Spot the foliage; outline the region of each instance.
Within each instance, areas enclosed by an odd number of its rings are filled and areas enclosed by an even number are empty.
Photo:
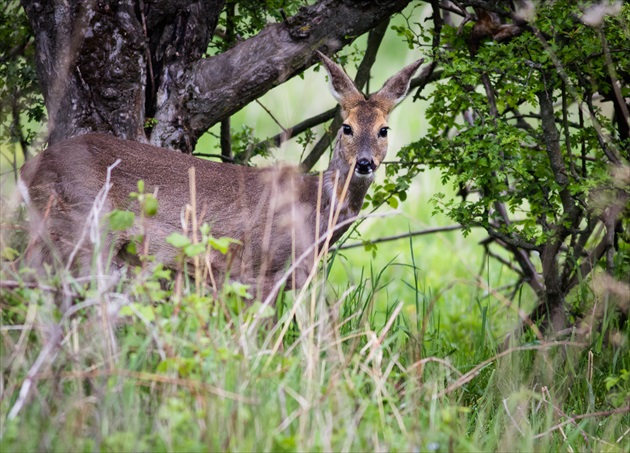
[[[258,0],[226,0],[226,10],[219,19],[219,25],[222,30],[210,44],[210,50],[215,49],[219,51],[225,51],[233,45],[235,39],[243,40],[257,34],[269,23],[282,22],[286,17],[294,15],[300,6],[304,6],[308,3],[300,0],[266,0],[262,2]]]
[[[259,305],[244,306],[242,287],[228,284],[220,295],[205,285],[196,285],[158,266],[134,269],[113,288],[96,278],[84,288],[58,268],[52,281],[20,282],[29,270],[3,267],[2,281],[18,283],[2,292],[3,397],[0,406],[3,451],[130,450],[137,451],[260,450],[388,450],[455,451],[557,449],[627,451],[630,440],[627,436],[630,356],[624,353],[630,334],[611,310],[604,315],[605,330],[566,342],[535,342],[501,351],[502,334],[490,333],[491,319],[504,318],[509,329],[516,316],[501,314],[501,298],[478,299],[489,320],[479,325],[479,316],[442,317],[433,308],[442,296],[418,285],[418,270],[407,265],[407,276],[414,280],[416,306],[410,311],[395,299],[396,287],[385,268],[366,275],[360,286],[339,289],[346,297],[328,305],[319,293],[319,284],[294,298],[277,322]],[[58,301],[68,290],[77,299],[71,315],[60,315]],[[191,244],[185,235],[173,241],[184,250]],[[25,384],[37,390],[24,395]],[[384,304],[384,312],[378,313],[375,303]]]
[[[375,204],[404,192],[424,165],[440,169],[443,184],[450,184],[459,196],[455,198],[437,192],[433,199],[435,211],[442,212],[463,225],[464,231],[479,225],[512,253],[549,250],[549,245],[565,244],[567,249],[558,246],[549,261],[561,258],[564,295],[572,288],[568,275],[587,276],[588,268],[578,269],[585,244],[600,241],[593,228],[599,219],[606,224],[607,213],[616,202],[627,212],[606,227],[622,231],[617,222],[628,224],[627,192],[611,179],[611,168],[619,167],[630,158],[630,139],[623,135],[622,118],[611,118],[611,103],[619,100],[613,92],[611,78],[620,80],[621,102],[629,96],[627,69],[630,65],[630,6],[625,5],[619,15],[606,18],[601,27],[586,26],[578,18],[583,14],[576,2],[559,1],[538,5],[535,18],[507,41],[474,41],[477,24],[445,25],[443,37],[445,45],[435,49],[434,56],[443,72],[427,97],[429,104],[426,113],[428,134],[399,151],[400,165],[388,167],[388,179],[371,199]],[[548,288],[552,279],[561,279],[543,263],[543,279]],[[520,269],[526,280],[533,282],[536,278],[521,260]],[[428,41],[431,30],[423,29],[417,41]],[[591,260],[601,259],[601,255],[589,255]],[[402,37],[408,41],[410,29]],[[608,270],[614,272],[609,261]]]
[[[39,88],[35,70],[33,37],[25,15],[18,1],[9,1],[0,13],[0,144],[14,150],[12,159],[15,163],[17,158],[15,146],[20,146],[20,152],[28,158],[28,148],[35,138],[39,128],[39,124],[45,120],[44,103]]]

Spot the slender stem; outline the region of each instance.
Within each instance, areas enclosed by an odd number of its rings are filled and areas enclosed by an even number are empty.
[[[364,242],[349,244],[345,244],[341,246],[332,248],[330,251],[343,250],[365,246],[367,244],[375,244],[413,237],[444,232],[462,230],[462,225],[451,225],[449,226],[432,228],[396,235],[384,237]]]

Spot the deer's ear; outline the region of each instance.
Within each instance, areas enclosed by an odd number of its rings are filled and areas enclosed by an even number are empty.
[[[411,78],[415,73],[419,67],[424,62],[423,58],[403,68],[400,72],[399,72],[386,81],[382,88],[376,93],[369,98],[371,99],[375,99],[379,101],[387,112],[391,111],[396,105],[404,99],[408,92]]]
[[[329,80],[330,90],[334,98],[341,104],[348,100],[357,96],[363,97],[354,84],[354,83],[343,70],[343,69],[322,53],[318,51],[316,51],[320,59],[324,65],[329,75]]]

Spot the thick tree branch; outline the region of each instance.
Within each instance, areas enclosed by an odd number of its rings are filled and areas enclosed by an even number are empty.
[[[151,140],[154,144],[191,151],[198,138],[213,125],[237,111],[272,88],[298,74],[315,62],[314,51],[319,49],[328,54],[334,53],[393,14],[400,11],[408,4],[410,0],[390,0],[378,2],[340,0],[323,0],[314,5],[302,8],[297,14],[282,23],[270,24],[257,35],[239,43],[224,53],[194,62],[177,87],[163,93],[164,100],[155,116],[158,122],[152,133]]]
[[[556,331],[565,327],[566,317],[564,310],[564,302],[566,294],[563,290],[558,260],[558,253],[563,242],[574,227],[579,217],[579,210],[569,190],[569,180],[560,145],[560,134],[555,125],[554,109],[551,94],[553,86],[549,81],[551,75],[543,73],[542,77],[545,82],[544,89],[537,93],[540,108],[541,124],[546,151],[551,169],[559,189],[560,198],[563,209],[563,215],[558,224],[553,226],[553,235],[544,246],[541,255],[543,277],[546,287],[544,306],[540,306],[540,313],[547,313],[547,320]],[[567,221],[571,228],[566,226]]]
[[[547,85],[545,90],[540,91],[537,95],[539,101],[540,109],[541,126],[543,131],[543,138],[546,144],[545,148],[556,183],[560,186],[560,191],[561,199],[565,213],[571,212],[574,208],[574,204],[570,194],[567,189],[569,181],[565,165],[560,146],[560,136],[555,124],[555,120],[553,104],[551,97],[551,93],[552,87]]]
[[[484,227],[490,236],[499,239],[508,244],[518,248],[521,248],[525,250],[536,251],[540,252],[541,247],[513,233],[509,235],[502,232],[498,230],[491,226],[484,226]]]
[[[183,105],[190,96],[185,89],[191,78],[191,66],[202,61],[226,0],[195,0],[186,2],[179,0],[173,2],[161,0],[153,4],[147,4],[147,24],[149,31],[149,43],[152,55],[152,65],[155,76],[155,91],[147,93],[147,116],[156,118],[157,123],[151,132],[150,141],[154,144],[191,152],[197,142],[198,136],[192,138],[188,130],[189,116]],[[187,131],[170,137],[170,141],[164,141],[163,121],[168,121],[171,126]],[[231,9],[228,7],[228,21],[231,20]],[[229,26],[227,40],[232,39]],[[214,122],[229,118],[229,114]]]

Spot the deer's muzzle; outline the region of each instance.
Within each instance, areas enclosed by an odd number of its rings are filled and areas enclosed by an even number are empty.
[[[355,174],[365,176],[372,174],[376,168],[376,164],[373,160],[369,160],[365,158],[362,158],[357,161],[355,168]]]

